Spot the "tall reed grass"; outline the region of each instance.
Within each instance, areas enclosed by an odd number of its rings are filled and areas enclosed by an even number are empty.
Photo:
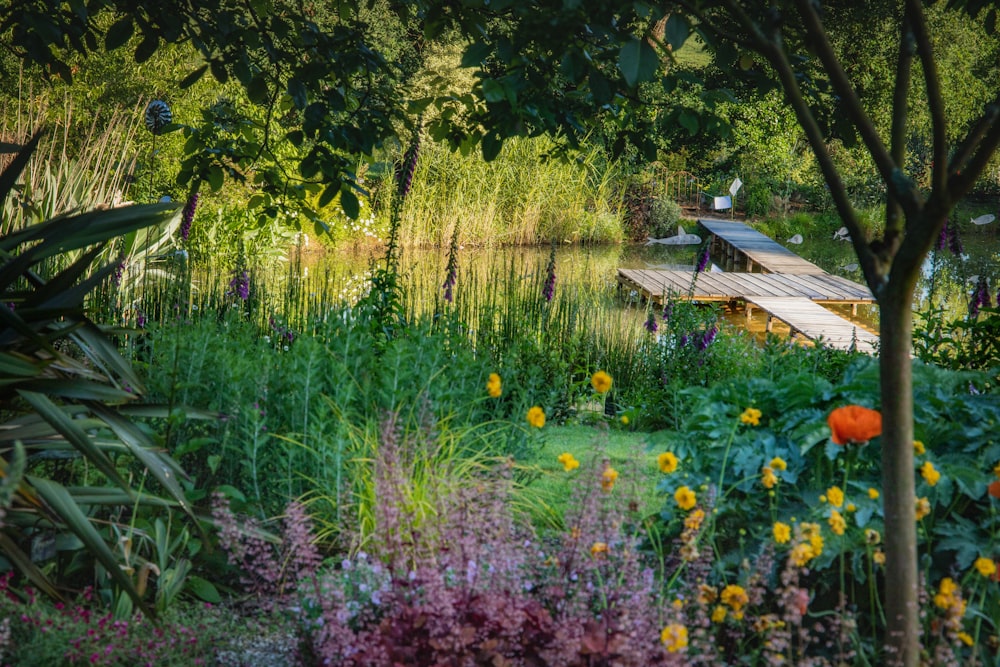
[[[617,165],[608,162],[598,147],[585,148],[571,160],[561,159],[555,155],[556,145],[551,139],[514,139],[507,141],[499,156],[491,162],[485,162],[479,154],[464,155],[427,141],[420,154],[413,183],[402,212],[400,236],[408,245],[446,247],[457,228],[460,246],[522,245],[544,243],[552,240],[593,243],[621,242],[623,235],[623,212]]]

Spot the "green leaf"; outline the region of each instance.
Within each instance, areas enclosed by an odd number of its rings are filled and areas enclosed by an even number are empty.
[[[205,602],[214,604],[221,602],[221,597],[218,591],[212,583],[198,576],[193,575],[187,578],[186,590],[190,591],[194,596]]]
[[[461,67],[478,67],[491,54],[491,48],[488,44],[476,41],[468,46],[462,56],[461,63]]]
[[[100,561],[111,577],[124,592],[149,616],[153,616],[152,610],[147,607],[122,569],[118,560],[103,539],[77,505],[64,487],[53,481],[28,475],[28,480],[66,527],[79,537],[86,546],[90,554]]]
[[[134,24],[132,15],[126,15],[111,26],[108,30],[105,36],[105,50],[110,51],[115,49],[125,44],[132,36],[134,32]]]
[[[619,55],[619,68],[623,75],[628,86],[634,87],[640,82],[650,80],[654,75],[659,64],[658,58],[653,48],[644,40],[634,38],[622,46]]]
[[[690,27],[685,15],[678,13],[672,13],[668,18],[665,29],[665,34],[667,42],[671,48],[675,52],[684,45],[690,34]]]
[[[503,145],[503,140],[501,136],[495,133],[491,133],[483,136],[482,141],[482,152],[484,160],[488,162],[496,158],[499,154]]]
[[[221,168],[217,165],[213,165],[208,169],[207,180],[213,192],[217,192],[222,188],[224,180],[224,174]]]
[[[145,34],[143,39],[136,48],[134,55],[135,62],[140,64],[146,62],[155,52],[159,45],[159,37],[156,33]]]
[[[604,105],[610,103],[612,99],[612,92],[610,83],[607,78],[598,69],[591,69],[589,76],[589,84],[595,104],[600,105]]]
[[[308,100],[308,95],[307,90],[303,82],[297,79],[291,79],[288,84],[287,89],[288,93],[297,109],[302,110],[307,106]]]
[[[323,208],[329,205],[337,196],[341,190],[339,184],[329,184],[323,191],[318,201],[318,207]]]
[[[484,79],[482,86],[484,98],[489,103],[498,103],[503,101],[507,98],[503,87],[499,82],[494,79]]]
[[[343,212],[352,220],[357,218],[360,212],[360,204],[356,195],[345,186],[341,190],[340,202]]]
[[[685,128],[692,137],[698,133],[699,125],[699,120],[697,114],[694,113],[687,110],[685,110],[680,113],[678,120],[681,126]]]
[[[253,102],[262,104],[268,102],[269,92],[269,88],[267,80],[263,75],[257,75],[252,78],[250,82],[246,87],[248,98]]]
[[[206,64],[188,74],[179,84],[179,89],[185,89],[191,86],[202,78],[210,65]]]

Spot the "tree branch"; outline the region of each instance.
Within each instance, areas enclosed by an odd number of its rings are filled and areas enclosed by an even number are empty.
[[[913,31],[918,55],[922,65],[932,123],[933,158],[932,181],[932,191],[945,189],[947,182],[947,139],[946,130],[947,124],[937,69],[933,54],[933,50],[927,31],[926,21],[919,0],[906,0],[905,11],[909,28]]]
[[[906,124],[908,113],[908,98],[912,76],[912,63],[915,50],[911,36],[908,17],[904,14],[900,36],[893,100],[893,107],[890,146],[892,160],[896,165],[904,164],[906,145]],[[886,247],[882,250],[884,259],[895,255],[900,243],[905,221],[900,203],[893,190],[887,188],[886,227],[883,237]]]

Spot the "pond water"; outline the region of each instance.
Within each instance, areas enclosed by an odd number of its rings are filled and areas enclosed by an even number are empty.
[[[996,286],[1000,284],[1000,222],[981,228],[971,228],[963,237],[963,254],[957,257],[948,250],[933,252],[926,261],[916,290],[915,311],[941,306],[950,317],[962,317],[967,313],[970,296],[980,275],[988,277],[992,299],[996,303]],[[556,247],[556,268],[558,289],[577,288],[612,294],[617,288],[617,269],[622,268],[663,268],[693,270],[699,245],[671,246],[659,244],[622,244],[603,246],[564,245]],[[544,275],[551,248],[544,247],[491,248],[463,248],[458,251],[459,281],[472,280],[486,290],[494,278],[539,281]],[[446,274],[447,251],[407,249],[401,255],[401,267],[413,301],[419,303],[439,293]],[[791,244],[782,239],[777,240],[794,252],[831,273],[864,284],[851,243],[824,237],[806,237],[801,244]],[[306,271],[322,273],[329,279],[356,286],[378,252],[334,251],[308,261]],[[878,332],[878,308],[861,304],[855,317],[848,306],[831,308],[838,314],[874,332]],[[749,325],[750,331],[763,339],[766,315],[758,310]],[[740,327],[748,325],[742,308],[726,313],[727,320]],[[779,325],[774,329],[779,335],[788,332]]]

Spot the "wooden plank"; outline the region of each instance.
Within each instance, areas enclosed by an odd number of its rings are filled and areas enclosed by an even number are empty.
[[[848,350],[852,344],[856,344],[858,350],[870,353],[876,349],[878,336],[818,305],[808,298],[802,297],[777,297],[747,296],[747,301],[764,310],[771,316],[785,322],[793,332],[798,333],[812,340],[821,339],[826,346]]]
[[[771,273],[826,273],[823,269],[799,256],[773,240],[741,223],[699,218],[699,224],[718,239],[722,240],[753,263],[758,264],[765,271]]]

